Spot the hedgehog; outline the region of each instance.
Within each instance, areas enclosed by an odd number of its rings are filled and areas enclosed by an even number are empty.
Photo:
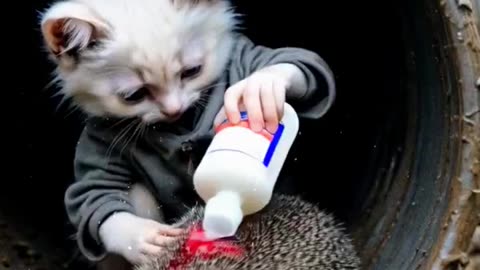
[[[315,205],[301,199],[296,196],[275,194],[269,204],[258,213],[245,217],[234,238],[225,239],[217,243],[217,251],[224,250],[207,256],[198,252],[193,255],[185,256],[185,247],[191,236],[192,231],[200,226],[204,210],[203,206],[198,205],[194,207],[175,224],[188,232],[166,247],[161,253],[142,265],[136,266],[134,270],[186,270],[255,269],[259,270],[268,269],[296,269],[351,270],[360,269],[360,261],[352,240],[340,223],[332,215],[321,210]]]

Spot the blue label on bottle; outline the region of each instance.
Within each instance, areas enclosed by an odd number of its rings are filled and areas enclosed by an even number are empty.
[[[265,138],[271,142],[265,154],[263,161],[264,166],[268,167],[270,163],[278,145],[280,139],[284,131],[285,126],[281,123],[279,123],[277,130],[274,134],[270,133],[268,130],[264,129],[258,134],[263,135],[264,139]],[[248,121],[248,117],[247,112],[240,112],[240,123],[233,126],[242,126],[249,129]],[[218,131],[228,126],[228,119],[225,119],[219,126]]]
[[[284,129],[284,125],[280,123],[274,135],[266,154],[263,162],[266,167],[268,167],[270,163],[275,151],[279,141],[283,133]]]

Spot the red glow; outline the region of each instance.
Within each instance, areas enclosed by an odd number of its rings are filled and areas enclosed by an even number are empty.
[[[189,265],[195,258],[207,261],[210,260],[221,257],[240,258],[244,253],[244,249],[237,245],[233,241],[228,239],[206,240],[204,232],[201,228],[196,227],[191,231],[190,235],[177,258],[171,262],[168,269],[173,270],[179,270]]]

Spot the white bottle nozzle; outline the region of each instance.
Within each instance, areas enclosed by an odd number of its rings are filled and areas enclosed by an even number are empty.
[[[203,229],[204,229],[206,238],[213,240],[215,239],[232,236],[235,234],[243,219],[243,213],[241,207],[241,198],[236,192],[226,191],[222,191],[210,199],[206,204],[203,222]]]

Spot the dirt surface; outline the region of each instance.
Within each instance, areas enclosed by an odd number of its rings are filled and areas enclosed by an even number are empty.
[[[22,218],[8,215],[0,209],[0,270],[62,270],[66,269],[71,270],[85,270],[89,268],[84,265],[80,266],[74,259],[75,257],[63,247],[55,243],[55,241],[51,241],[50,237],[32,227],[30,223]]]
[[[444,261],[444,270],[480,270],[480,225],[476,230],[471,242],[469,249],[466,251],[458,254],[454,254]]]
[[[472,241],[472,244],[470,248],[469,253],[470,258],[469,263],[466,268],[466,270],[480,270],[480,225],[476,230],[475,234]]]

